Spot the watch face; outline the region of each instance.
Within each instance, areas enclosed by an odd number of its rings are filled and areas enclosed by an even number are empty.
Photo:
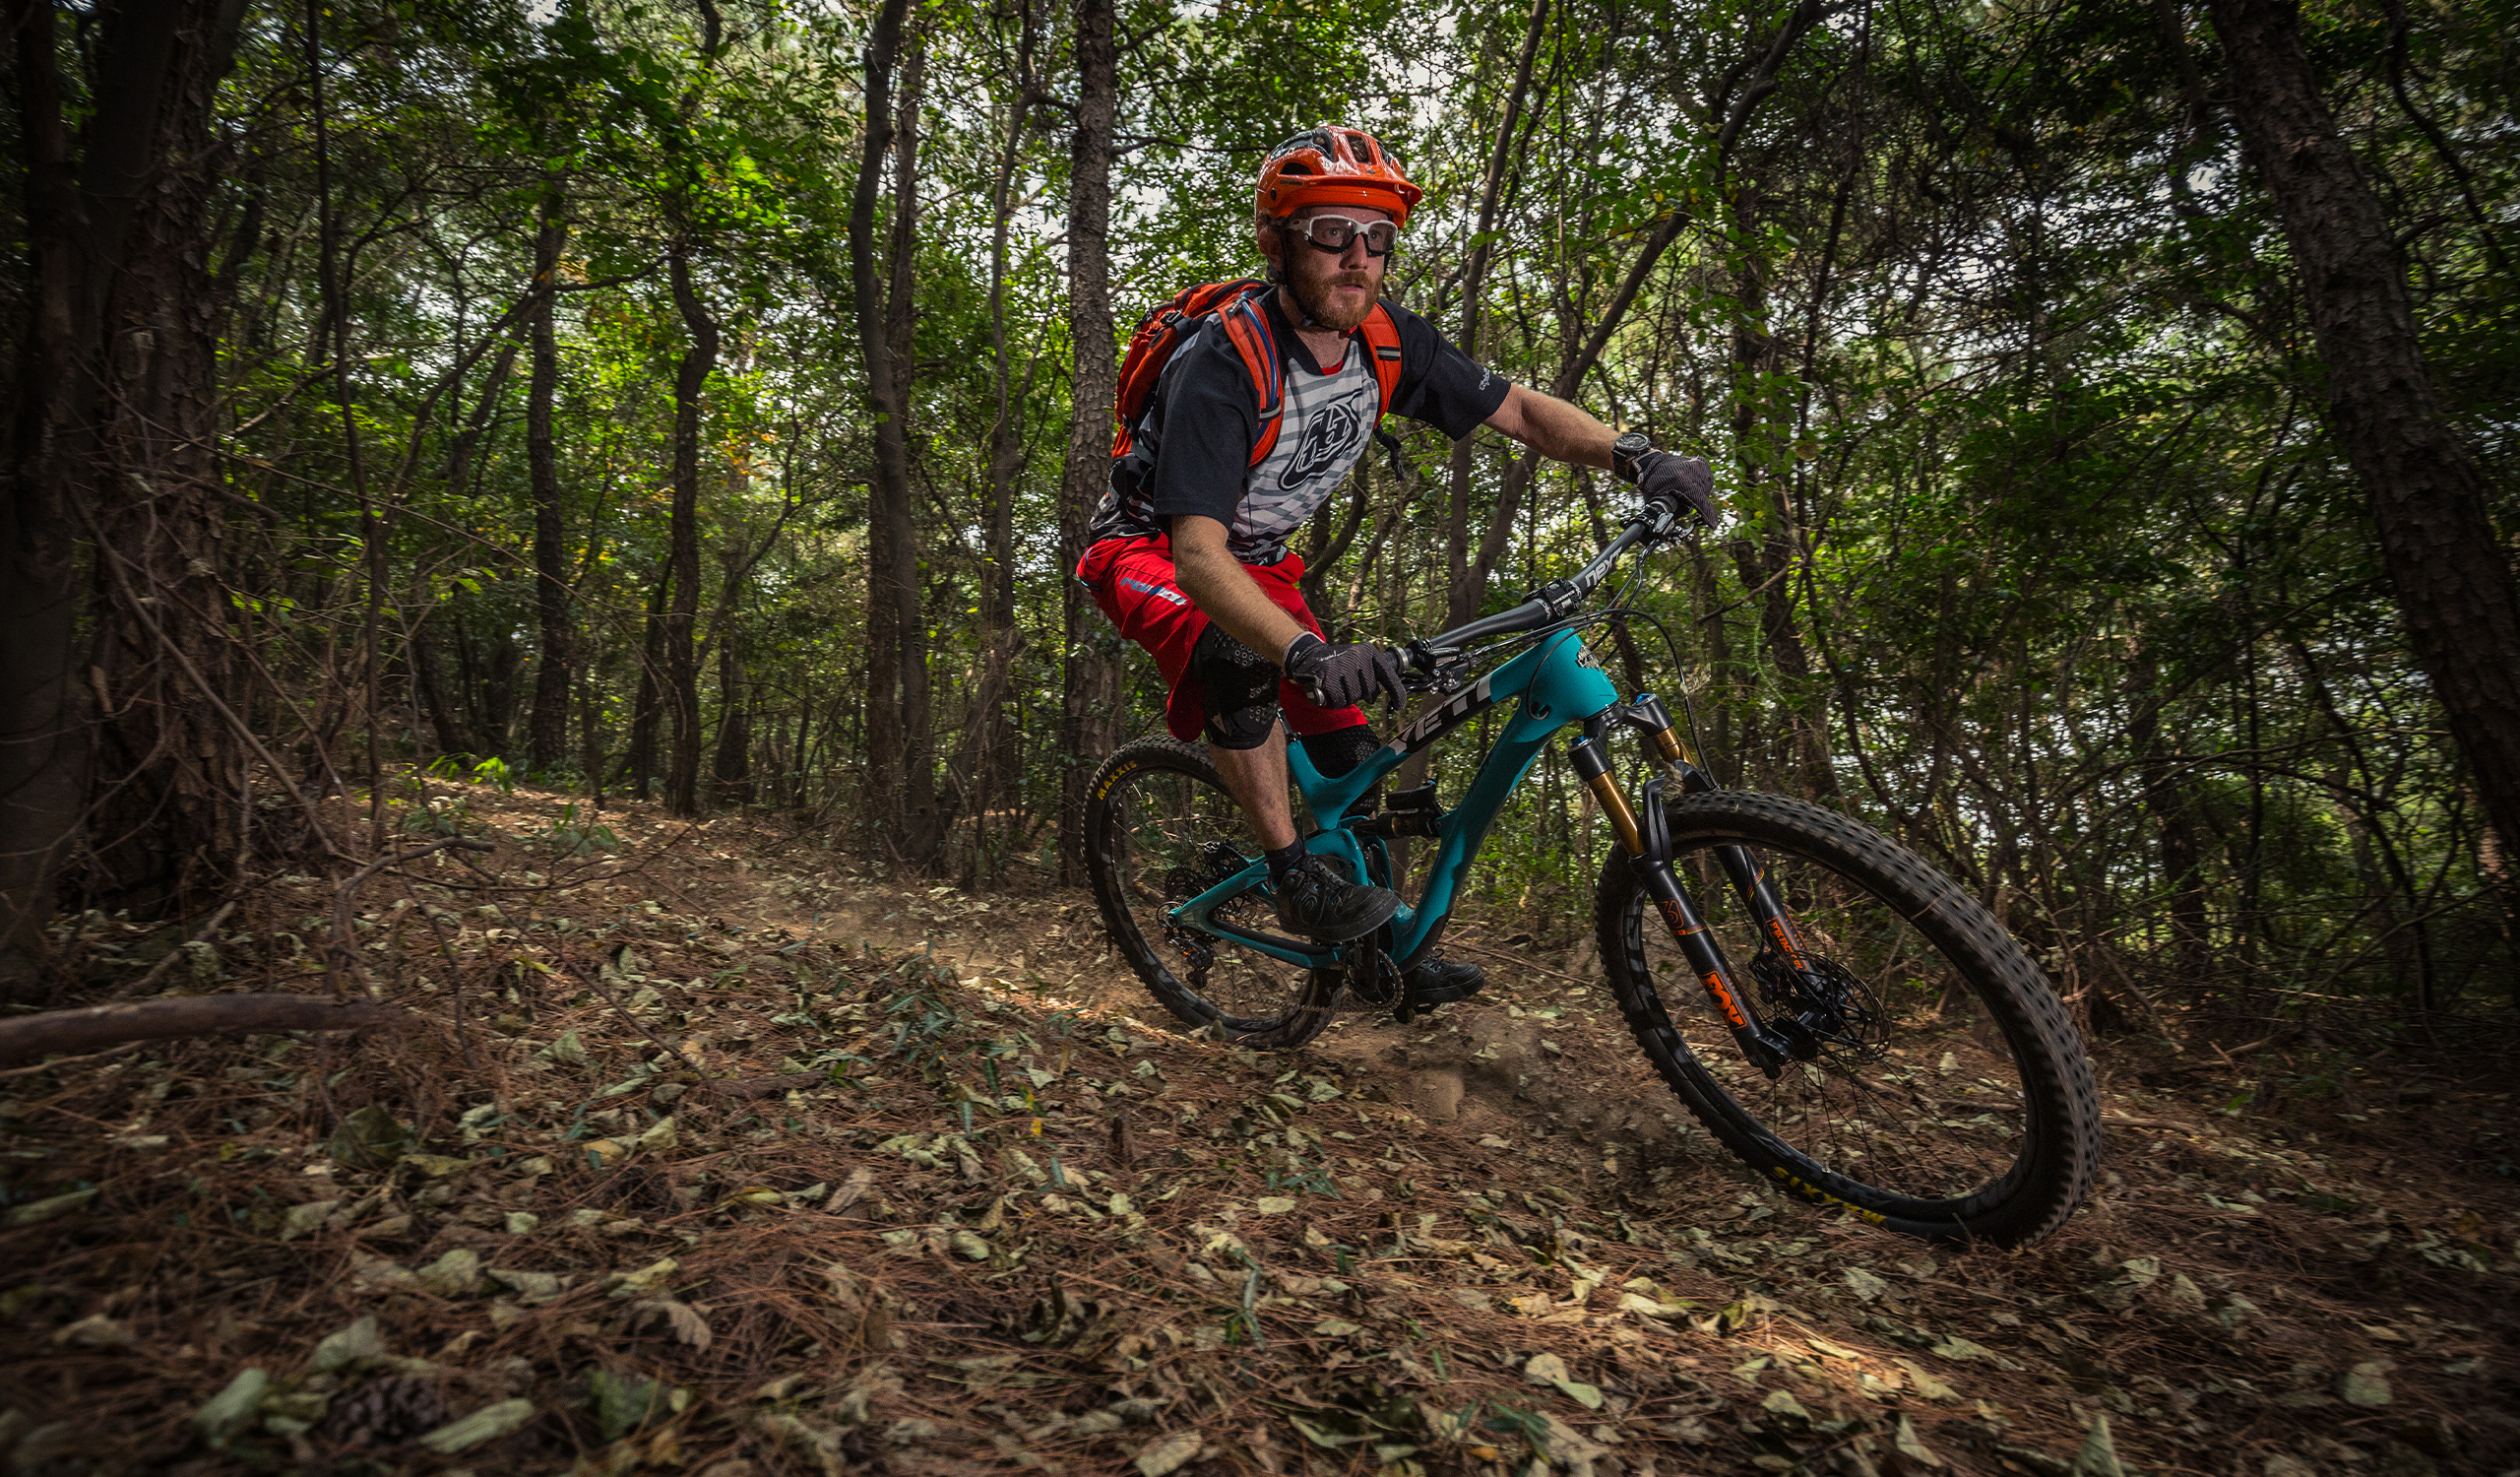
[[[1644,433],[1632,431],[1618,436],[1613,443],[1614,471],[1632,479],[1634,475],[1632,464],[1636,458],[1651,448],[1651,441]]]

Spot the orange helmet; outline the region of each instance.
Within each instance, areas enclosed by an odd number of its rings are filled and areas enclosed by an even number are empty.
[[[1372,136],[1351,127],[1323,126],[1289,140],[1272,150],[1263,163],[1257,185],[1257,213],[1268,218],[1283,218],[1307,205],[1330,204],[1365,206],[1387,211],[1398,225],[1405,225],[1412,207],[1422,198],[1422,191],[1408,179],[1398,163]]]

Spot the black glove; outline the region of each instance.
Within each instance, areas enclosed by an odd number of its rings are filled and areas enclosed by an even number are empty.
[[[1709,530],[1721,527],[1722,513],[1715,500],[1712,469],[1703,459],[1648,448],[1629,456],[1619,456],[1617,470],[1638,487],[1649,506],[1659,503],[1676,514],[1685,505]]]
[[[1368,702],[1380,695],[1397,707],[1407,702],[1401,665],[1389,649],[1371,644],[1332,644],[1310,632],[1303,632],[1289,645],[1284,664],[1285,675],[1302,688],[1313,703],[1328,710]]]

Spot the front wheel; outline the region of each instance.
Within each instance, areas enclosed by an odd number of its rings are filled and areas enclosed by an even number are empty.
[[[1696,903],[1745,995],[1799,1048],[1775,1080],[1748,1064],[1623,854],[1611,856],[1596,894],[1600,949],[1623,1014],[1656,1068],[1718,1141],[1784,1189],[1809,1201],[1842,1204],[1865,1220],[1908,1235],[2020,1246],[2055,1232],[2089,1191],[2101,1146],[2097,1088],[2079,1037],[2040,970],[1985,909],[1911,852],[1857,821],[1798,800],[1717,791],[1667,803],[1675,874]],[[1726,874],[1723,851],[1739,846],[1755,858],[1800,936],[1803,967],[1794,968]]]
[[[1249,867],[1257,851],[1238,806],[1202,748],[1164,738],[1144,738],[1122,746],[1102,766],[1089,785],[1085,820],[1088,870],[1110,938],[1160,1003],[1193,1029],[1218,1025],[1228,1042],[1260,1049],[1288,1049],[1307,1043],[1328,1024],[1341,981],[1339,972],[1306,970],[1170,921],[1170,910]],[[1261,894],[1254,891],[1218,909],[1220,920],[1258,931],[1275,931],[1276,922]]]

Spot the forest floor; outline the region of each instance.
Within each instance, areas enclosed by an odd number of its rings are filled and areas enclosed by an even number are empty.
[[[1086,894],[900,884],[764,820],[680,824],[636,805],[604,814],[615,848],[570,856],[592,825],[555,796],[458,786],[439,812],[499,847],[479,860],[438,853],[376,875],[348,902],[371,989],[422,1017],[402,1034],[163,1042],[0,1075],[0,1445],[12,1473],[507,1472],[1258,1474],[2184,1473],[2397,1477],[2520,1471],[2520,1205],[2508,1082],[2330,1047],[2317,1060],[2121,1035],[2096,1043],[2110,1130],[2103,1189],[2061,1234],[2022,1252],[1927,1248],[1778,1197],[1715,1149],[1646,1067],[1589,969],[1469,929],[1455,935],[1491,973],[1485,994],[1414,1026],[1347,1016],[1307,1050],[1268,1057],[1182,1036],[1108,952]],[[261,888],[201,942],[92,918],[64,941],[94,987],[181,991],[320,990],[333,883],[287,876]]]

